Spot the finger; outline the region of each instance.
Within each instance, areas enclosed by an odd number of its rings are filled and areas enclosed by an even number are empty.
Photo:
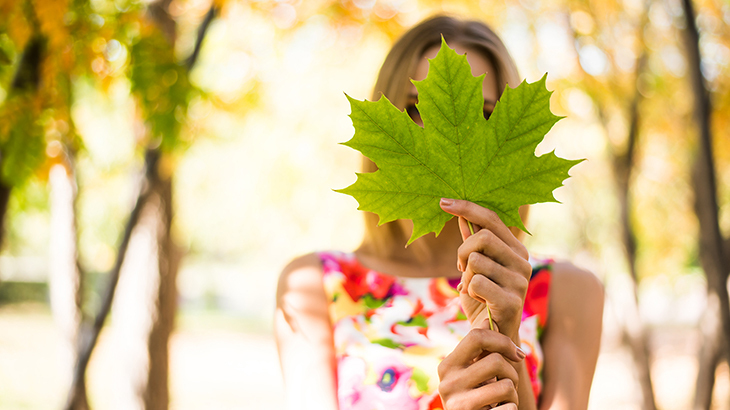
[[[473,252],[468,255],[465,265],[467,268],[462,277],[463,286],[469,286],[471,280],[474,275],[480,275],[484,276],[502,288],[513,290],[522,295],[526,293],[529,282],[529,273],[511,270],[496,262],[491,258],[477,252]],[[528,266],[530,262],[524,261]]]
[[[509,403],[518,404],[518,395],[513,381],[506,378],[463,393],[463,402],[467,404],[466,408],[470,408],[479,409],[485,406],[489,406],[504,403]]]
[[[500,332],[498,323],[497,323],[493,321],[490,325],[490,320],[486,319],[474,326],[475,328],[479,328],[492,330],[498,332]],[[520,354],[524,355],[524,351],[520,348],[518,348],[516,344],[515,346],[517,347],[518,351],[518,355]],[[490,352],[485,352],[478,358],[481,358],[485,356]]]
[[[518,410],[518,408],[517,404],[513,403],[505,403],[507,404],[500,405],[496,407],[492,407],[492,409],[490,410]]]
[[[516,385],[518,385],[519,376],[513,365],[509,363],[505,357],[498,353],[489,353],[487,356],[477,361],[465,370],[463,376],[463,380],[465,384],[471,387],[478,387],[482,385],[487,384],[491,381],[496,381],[508,378]]]
[[[443,380],[445,374],[455,368],[467,368],[472,364],[474,359],[478,357],[484,351],[500,353],[506,358],[513,361],[520,361],[525,357],[523,353],[518,353],[518,348],[509,337],[497,332],[481,328],[474,328],[463,338],[452,352],[439,364],[438,369],[439,377]]]
[[[462,239],[465,240],[472,235],[472,230],[474,234],[479,231],[483,228],[477,224],[471,223],[471,230],[469,227],[470,222],[463,217],[458,217],[460,231],[462,235]]]
[[[446,200],[442,199],[440,203],[441,208],[446,212],[456,216],[462,217],[483,228],[493,231],[497,236],[527,259],[528,255],[526,249],[501,220],[494,211],[488,209],[471,202],[463,200]]]
[[[512,302],[510,293],[483,275],[473,275],[467,286],[465,283],[467,293],[474,299],[491,306],[494,311],[495,306],[503,307]]]
[[[457,255],[458,264],[465,268],[467,268],[473,254],[482,255],[487,257],[510,271],[514,271],[523,277],[523,279],[528,280],[532,270],[529,261],[518,255],[513,249],[509,247],[490,231],[485,229],[469,238],[458,248]]]

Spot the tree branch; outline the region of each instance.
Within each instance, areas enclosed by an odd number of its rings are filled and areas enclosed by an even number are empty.
[[[105,321],[110,311],[131,236],[139,220],[142,210],[147,202],[155,184],[159,184],[158,164],[161,153],[159,147],[147,149],[145,157],[145,178],[139,192],[133,209],[127,222],[114,265],[110,272],[102,303],[92,323],[83,322],[79,331],[78,350],[76,364],[74,370],[72,385],[65,409],[70,410],[84,409],[88,408],[85,389],[85,373],[93,350],[96,345]],[[170,1],[163,0],[154,4],[149,8],[153,18],[161,25],[164,32],[174,40],[174,22],[165,11]],[[217,13],[217,8],[213,5],[208,12],[198,31],[198,37],[192,54],[186,61],[186,67],[190,70],[197,61],[202,44],[211,22]]]
[[[135,205],[127,222],[122,240],[118,250],[114,266],[110,272],[106,290],[100,308],[91,325],[83,323],[79,332],[78,351],[70,394],[65,408],[69,410],[78,408],[80,400],[87,401],[77,396],[85,391],[85,374],[91,355],[96,344],[104,323],[110,311],[114,295],[119,279],[120,273],[133,230],[137,223],[151,191],[151,184],[157,180],[157,165],[159,157],[159,152],[149,149],[146,154],[145,162],[146,176],[138,194]]]
[[[700,227],[700,259],[708,281],[708,290],[719,297],[724,354],[730,362],[730,304],[727,287],[727,281],[729,268],[719,225],[717,198],[716,177],[712,150],[711,119],[712,110],[709,92],[701,71],[701,56],[699,46],[699,32],[695,20],[695,13],[691,0],[682,0],[686,27],[684,31],[685,36],[687,57],[690,69],[690,78],[694,95],[695,116],[699,130],[699,144],[693,170],[693,184],[695,192],[695,209]]]
[[[218,9],[213,2],[204,19],[200,25],[198,29],[198,33],[194,49],[193,51],[186,61],[186,66],[188,70],[192,70],[197,61],[200,51],[202,48],[203,41],[207,33],[210,24],[217,15]]]

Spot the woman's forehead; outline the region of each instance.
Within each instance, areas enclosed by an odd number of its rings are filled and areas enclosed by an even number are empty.
[[[449,44],[457,53],[462,55],[466,53],[467,59],[471,67],[472,75],[478,76],[486,73],[483,89],[485,99],[496,100],[497,94],[496,73],[492,63],[486,57],[483,53],[472,47],[465,46],[460,43]],[[419,61],[415,71],[411,78],[417,81],[425,79],[428,72],[428,60],[436,57],[441,45],[435,45],[425,50],[422,57]],[[411,84],[409,94],[418,94],[415,86]]]

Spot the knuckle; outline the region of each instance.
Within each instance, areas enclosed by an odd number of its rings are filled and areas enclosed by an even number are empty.
[[[495,388],[499,397],[504,398],[511,398],[512,394],[515,390],[514,384],[512,380],[508,378],[500,380],[496,383]]]
[[[465,245],[467,243],[465,242],[461,245],[460,245],[457,251],[458,258],[461,259],[467,259],[470,252]]]
[[[481,254],[477,252],[472,252],[468,255],[467,262],[468,260],[468,264],[473,265],[479,262]]]
[[[526,247],[522,243],[518,241],[515,251],[519,256],[526,260],[529,259],[529,252],[528,252]]]
[[[440,394],[444,408],[445,409],[449,409],[456,408],[454,404],[454,399],[440,392],[438,393]]]
[[[489,221],[493,226],[496,225],[502,224],[502,222],[497,213],[489,209],[488,208],[488,212],[486,214]]]
[[[494,233],[491,230],[487,229],[483,229],[478,232],[477,233],[478,237],[483,244],[489,244],[496,237]]]
[[[459,397],[455,396],[449,396],[451,397],[447,397],[445,401],[443,401],[444,407],[444,409],[453,410],[459,410],[467,408],[468,407],[464,406],[463,400],[460,400]],[[442,399],[444,398],[442,395]]]
[[[472,298],[481,303],[486,303],[485,295],[479,294],[484,292],[484,283],[481,283],[487,278],[482,275],[474,275],[469,283],[468,287],[467,292]]]
[[[484,349],[491,344],[492,336],[489,330],[480,328],[473,328],[469,333],[474,344],[480,348]]]
[[[483,341],[487,338],[487,331],[484,329],[478,328],[474,328],[469,331],[467,337],[471,337],[475,342],[481,345]]]
[[[474,285],[476,290],[476,287],[480,287],[484,286],[482,282],[487,278],[482,274],[481,273],[483,272],[478,272],[476,273],[475,273],[471,280],[471,281],[470,285]]]
[[[516,282],[517,291],[518,291],[520,295],[524,297],[528,289],[529,285],[529,280],[526,278],[521,276]]]
[[[509,294],[506,298],[505,309],[511,316],[519,312],[522,308],[522,304],[523,302],[521,297],[515,294]]]
[[[506,379],[503,379],[505,391],[508,393],[517,389],[512,379],[508,378],[504,378]]]
[[[489,362],[490,367],[498,371],[502,374],[507,370],[506,366],[510,366],[506,361],[501,353],[496,353],[496,352],[489,355],[490,363]]]
[[[503,355],[500,353],[494,353],[493,356],[495,356],[492,360],[495,367],[501,371],[507,370],[506,366],[510,366],[507,362]]]
[[[532,266],[528,260],[520,258],[521,262],[520,263],[521,266],[519,268],[524,277],[529,280],[530,275],[531,277],[532,271]]]
[[[443,384],[443,381],[448,371],[448,366],[445,359],[438,364],[437,369],[437,373],[439,378],[442,382]],[[441,384],[440,383],[439,388],[440,390],[441,386]]]
[[[453,392],[454,384],[450,378],[445,378],[447,379],[441,379],[438,388],[439,393],[443,396],[447,396],[451,394]]]

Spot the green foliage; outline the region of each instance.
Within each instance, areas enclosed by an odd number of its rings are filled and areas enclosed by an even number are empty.
[[[187,68],[177,62],[171,45],[160,32],[156,31],[139,39],[131,48],[130,78],[132,85],[132,93],[136,96],[141,107],[146,121],[150,129],[152,138],[161,138],[161,150],[168,152],[175,148],[178,144],[178,137],[182,121],[187,113],[187,104],[193,96],[194,90],[189,81]]]
[[[110,8],[102,16],[86,2],[40,0],[34,3],[23,1],[12,2],[0,7],[0,11],[13,11],[0,17],[0,151],[2,158],[0,173],[3,182],[11,186],[20,186],[34,173],[42,173],[49,164],[59,161],[58,150],[47,157],[46,146],[50,141],[58,141],[74,153],[83,147],[83,142],[77,134],[70,112],[76,98],[70,85],[73,79],[89,78],[101,89],[107,89],[115,77],[128,76],[142,116],[149,128],[150,137],[139,141],[145,145],[151,141],[160,141],[161,150],[168,152],[178,146],[181,124],[187,113],[187,104],[195,90],[188,80],[187,68],[176,61],[172,45],[154,26],[148,23],[141,7]],[[108,58],[106,44],[117,38],[130,50],[128,63],[114,64]]]
[[[517,211],[520,205],[556,201],[552,193],[568,176],[568,169],[583,160],[567,160],[559,158],[552,152],[538,157],[534,155],[536,146],[559,118],[551,113],[549,107],[550,92],[545,88],[545,77],[533,84],[524,83],[514,89],[506,89],[489,120],[484,119],[482,87],[484,76],[473,77],[466,56],[459,55],[443,42],[438,55],[430,61],[428,76],[422,81],[413,81],[419,93],[418,109],[423,119],[424,128],[413,122],[405,111],[400,111],[383,96],[377,102],[358,101],[349,97],[352,110],[351,117],[356,131],[354,137],[344,144],[361,152],[376,163],[379,170],[373,173],[361,174],[353,185],[339,191],[353,196],[359,201],[359,209],[379,214],[381,224],[398,219],[412,219],[415,225],[408,244],[431,231],[438,234],[452,215],[440,210],[439,201],[442,197],[468,200],[495,211],[506,224],[526,230]]]
[[[28,109],[28,103],[33,103],[26,98],[22,98],[18,104],[25,110],[18,110],[11,116],[2,116],[11,122],[0,133],[0,150],[3,156],[0,173],[3,183],[13,186],[20,186],[45,162],[45,141],[43,128],[33,111]]]

